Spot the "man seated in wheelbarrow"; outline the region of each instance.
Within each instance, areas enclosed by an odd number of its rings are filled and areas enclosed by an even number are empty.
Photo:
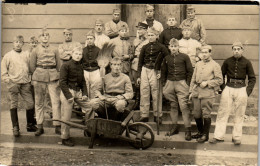
[[[81,107],[83,112],[87,112],[85,114],[85,120],[87,120],[91,118],[94,118],[95,110],[98,109],[99,103],[99,99],[97,98],[89,99],[87,95],[87,91],[86,82],[85,83],[83,68],[80,62],[82,58],[82,53],[83,51],[81,47],[77,47],[72,50],[72,59],[66,63],[61,66],[60,75],[60,85],[62,93],[60,95],[61,102],[63,110],[61,110],[62,115],[61,119],[64,121],[70,121],[74,102],[75,102]],[[66,146],[72,146],[75,144],[69,139],[70,137],[69,126],[63,123],[61,125],[61,132],[62,144]]]
[[[129,100],[133,98],[133,93],[132,84],[129,77],[125,74],[121,72],[122,68],[122,59],[119,57],[114,57],[110,62],[111,72],[108,74],[104,76],[103,80],[102,80],[104,85],[103,88],[103,96],[100,91],[96,93],[100,99],[99,108],[96,112],[100,118],[105,118],[114,120],[123,121],[126,117],[128,115],[129,111],[127,107],[128,103],[128,99]]]

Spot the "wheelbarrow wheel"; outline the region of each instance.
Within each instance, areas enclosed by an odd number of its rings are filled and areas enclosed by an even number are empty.
[[[127,131],[126,129],[126,136],[136,141],[134,142],[129,142],[130,145],[137,149],[146,149],[153,145],[154,140],[154,136],[153,129],[148,125],[144,123],[140,122],[136,122],[136,123],[129,124],[128,129]]]

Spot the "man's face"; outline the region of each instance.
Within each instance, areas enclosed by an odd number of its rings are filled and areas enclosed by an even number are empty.
[[[45,33],[41,35],[40,38],[40,39],[42,43],[46,43],[49,42],[50,37],[48,33]]]
[[[144,29],[140,27],[138,27],[137,30],[138,35],[140,36],[144,36],[146,32],[146,29]]]
[[[120,20],[120,13],[113,13],[113,20],[118,21]]]
[[[179,49],[179,45],[175,44],[171,45],[169,45],[169,48],[171,52],[171,54],[176,54],[177,53]]]
[[[86,39],[87,45],[93,45],[95,40],[96,39],[92,36],[87,36]]]
[[[187,18],[191,19],[195,17],[195,11],[188,11],[187,14]]]
[[[147,9],[146,14],[147,18],[153,18],[154,12],[154,10],[152,9],[148,10]]]
[[[121,61],[113,61],[115,62],[111,63],[111,71],[113,74],[117,74],[121,73],[122,64]]]
[[[103,31],[103,27],[102,24],[96,24],[95,27],[95,31],[98,32],[102,32]]]
[[[150,42],[155,42],[157,38],[157,37],[158,36],[153,33],[149,32],[147,36],[148,36],[149,43]]]
[[[22,49],[24,42],[19,40],[15,40],[13,43],[14,48],[18,50],[21,49]]]
[[[241,57],[243,53],[243,49],[242,48],[238,46],[234,46],[232,49],[234,57],[237,58]]]
[[[182,32],[184,38],[190,38],[191,34],[191,29],[184,29]]]
[[[210,58],[211,54],[211,52],[209,52],[209,49],[205,48],[201,50],[200,55],[201,57],[202,55],[201,59],[202,57],[202,60],[208,60]]]
[[[126,37],[128,32],[127,31],[126,29],[121,29],[118,33],[120,37]]]
[[[82,58],[82,51],[74,51],[72,54],[72,59],[75,61],[80,61]]]
[[[34,41],[29,43],[30,48],[35,48],[38,44],[38,42]]]
[[[167,23],[168,26],[175,26],[177,23],[176,19],[174,18],[168,18]]]
[[[72,41],[72,33],[68,32],[66,32],[64,33],[65,41],[68,42]]]

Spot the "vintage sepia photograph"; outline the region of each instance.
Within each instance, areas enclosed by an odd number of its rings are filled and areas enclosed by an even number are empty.
[[[212,4],[202,3],[192,4],[185,3],[175,4],[85,3],[1,3],[1,92],[0,127],[0,165],[87,165],[130,166],[199,165],[258,166],[258,107],[259,85],[259,6],[255,4]]]

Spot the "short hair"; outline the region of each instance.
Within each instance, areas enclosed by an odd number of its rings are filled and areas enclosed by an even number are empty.
[[[122,58],[120,57],[115,57],[110,60],[110,65],[111,65],[116,62],[120,62],[122,65]]]
[[[65,28],[63,32],[63,34],[68,33],[72,34],[72,29],[70,28]]]
[[[83,52],[83,51],[82,47],[76,47],[72,50],[72,54],[73,53],[77,51]]]
[[[204,45],[200,47],[199,50],[201,51],[203,49],[208,49],[211,54],[212,48],[210,45]]]
[[[150,33],[154,33],[155,35],[159,35],[159,31],[157,31],[154,27],[150,27],[152,28],[149,28],[147,32]]]
[[[102,20],[98,19],[95,21],[95,25],[98,24],[102,24],[100,25],[104,26],[104,22]]]
[[[34,36],[33,35],[30,39],[29,43],[35,42],[38,43],[38,39]]]
[[[20,41],[24,42],[24,37],[22,35],[18,35],[14,37],[13,40],[14,41]]]
[[[179,41],[177,40],[178,39],[172,38],[169,43],[169,45],[178,45],[179,47]]]

